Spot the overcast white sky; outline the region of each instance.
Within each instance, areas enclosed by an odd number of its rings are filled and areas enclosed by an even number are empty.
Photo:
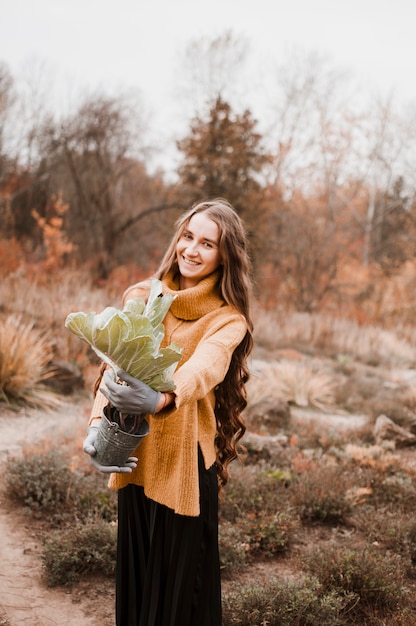
[[[168,112],[174,105],[174,89],[178,68],[178,56],[190,41],[199,37],[215,37],[230,29],[236,38],[240,36],[248,40],[252,56],[258,64],[284,60],[287,50],[295,46],[307,51],[323,53],[338,67],[352,70],[366,87],[395,94],[397,98],[416,103],[416,0],[204,0],[58,0],[1,0],[0,25],[0,61],[5,62],[15,78],[24,73],[33,62],[45,63],[63,97],[82,88],[137,88],[142,92],[145,102],[164,120],[169,119]]]

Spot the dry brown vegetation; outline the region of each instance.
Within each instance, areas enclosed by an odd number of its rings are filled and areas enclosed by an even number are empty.
[[[247,225],[254,267],[255,349],[251,359],[245,465],[235,464],[221,509],[220,535],[224,578],[224,626],[370,624],[374,626],[416,624],[414,447],[398,449],[393,441],[376,441],[374,425],[382,414],[410,433],[416,428],[416,334],[413,322],[416,312],[416,186],[414,160],[416,137],[410,119],[390,102],[372,102],[366,111],[354,102],[345,84],[315,58],[279,67],[275,121],[264,138],[250,110],[238,111],[219,92],[209,96],[206,109],[196,112],[187,136],[177,142],[181,156],[174,183],[165,181],[163,172],[148,172],[139,110],[123,97],[90,96],[61,120],[39,110],[23,136],[14,138],[15,105],[19,98],[7,69],[0,64],[0,402],[9,420],[45,405],[61,399],[64,378],[69,399],[90,391],[99,364],[89,348],[64,328],[64,320],[71,311],[98,311],[109,305],[119,305],[125,287],[153,272],[171,235],[175,217],[196,200],[222,195],[233,203]],[[80,441],[77,451],[57,459],[55,448],[46,445],[39,458],[26,449],[25,464],[13,464],[18,493],[8,484],[8,501],[23,503],[35,516],[36,531],[53,535],[42,556],[48,582],[93,588],[94,561],[86,547],[91,542],[89,513],[93,512],[107,547],[114,544],[107,524],[114,522],[114,508],[79,469]],[[50,463],[54,468],[45,484],[41,475],[24,469]],[[217,39],[210,48],[213,56],[220,46],[222,60],[231,40]],[[67,482],[86,487],[79,502]],[[60,520],[53,516],[55,498],[64,508]],[[71,511],[85,524],[86,535],[74,522]],[[102,571],[111,572],[112,563],[102,559]],[[21,147],[18,155],[11,151],[11,144]],[[99,583],[110,588],[109,578]],[[68,541],[61,541],[64,527]]]
[[[396,450],[393,442],[375,443],[373,428],[377,416],[383,413],[410,431],[416,418],[416,380],[413,335],[402,327],[395,329],[363,324],[322,313],[301,313],[257,308],[256,315],[256,346],[251,363],[252,375],[249,385],[249,405],[245,414],[248,427],[245,463],[233,465],[232,478],[221,506],[220,537],[224,593],[224,624],[259,625],[265,620],[272,624],[416,624],[413,608],[416,595],[414,587],[415,533],[413,518],[416,495],[414,484],[416,467],[413,448]],[[45,536],[45,543],[40,547],[45,585],[69,585],[75,594],[97,585],[97,570],[108,575],[103,584],[111,588],[113,561],[88,554],[97,536],[111,555],[115,539],[108,525],[115,521],[115,502],[105,496],[106,488],[83,474],[79,433],[77,446],[47,443],[39,449],[25,449],[25,463],[8,465],[7,497],[29,509],[39,537]],[[1,327],[9,342],[0,343],[3,363],[12,363],[13,325],[22,341],[20,348],[22,381],[28,368],[32,372],[31,389],[55,398],[42,384],[52,362],[68,361],[80,369],[88,390],[99,365],[90,350],[63,328],[64,317],[72,310],[100,310],[109,303],[114,305],[129,278],[128,271],[117,284],[94,286],[85,273],[75,270],[35,274],[35,269],[22,268],[6,277],[0,288],[0,295],[13,294],[5,302],[1,315]],[[32,332],[34,345],[44,347],[42,362],[29,347]],[[29,398],[9,393],[7,401],[16,406]]]

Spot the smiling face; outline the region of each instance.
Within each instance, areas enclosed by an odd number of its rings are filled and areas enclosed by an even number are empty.
[[[176,253],[177,261],[180,273],[180,286],[182,290],[194,286],[213,272],[219,267],[221,260],[219,249],[219,238],[220,234],[217,224],[201,212],[193,215],[177,243],[176,248]]]

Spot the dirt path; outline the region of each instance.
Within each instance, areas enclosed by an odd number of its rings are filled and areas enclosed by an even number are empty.
[[[100,587],[95,589],[94,582],[74,587],[71,591],[60,588],[48,588],[41,579],[40,542],[30,525],[30,518],[17,511],[10,510],[10,504],[0,496],[0,626],[113,626],[113,589],[110,581],[108,592]],[[76,403],[72,400],[64,400],[59,408],[47,411],[28,409],[13,413],[3,408],[0,415],[0,466],[4,466],[5,461],[9,455],[18,456],[25,443],[33,444],[48,436],[52,438],[56,435],[69,436],[73,433],[82,431],[86,424],[90,401],[87,396],[82,396]]]

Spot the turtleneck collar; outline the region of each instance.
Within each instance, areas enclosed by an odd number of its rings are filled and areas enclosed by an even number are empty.
[[[196,286],[181,290],[179,287],[179,275],[171,272],[162,280],[164,293],[168,293],[175,296],[170,308],[173,315],[179,319],[188,320],[196,320],[224,305],[224,301],[220,295],[219,290],[219,284],[220,272],[216,271],[199,282]]]

